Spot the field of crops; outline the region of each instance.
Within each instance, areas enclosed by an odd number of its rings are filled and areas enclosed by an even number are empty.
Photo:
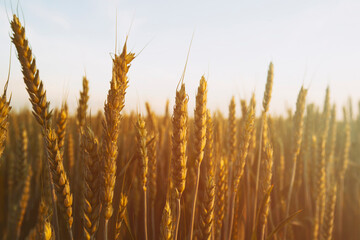
[[[11,99],[6,82],[0,102],[0,234],[3,239],[147,239],[238,239],[291,239],[301,240],[306,239],[360,239],[360,163],[358,158],[360,146],[360,116],[354,116],[352,106],[334,106],[330,88],[324,89],[323,105],[319,106],[306,101],[307,90],[304,86],[299,90],[297,99],[284,117],[270,115],[272,89],[274,78],[274,66],[270,62],[263,101],[256,103],[254,93],[250,99],[229,98],[229,110],[226,116],[219,111],[210,112],[207,107],[207,80],[199,75],[195,109],[188,109],[188,99],[196,96],[187,96],[184,79],[180,80],[176,93],[176,98],[164,103],[164,115],[155,115],[150,102],[145,102],[146,112],[141,114],[134,112],[125,115],[122,111],[126,103],[126,92],[129,82],[128,71],[136,71],[136,64],[130,66],[136,55],[128,51],[125,43],[121,51],[113,56],[112,77],[103,110],[95,114],[89,112],[89,81],[83,77],[76,114],[71,117],[66,101],[58,110],[47,101],[46,82],[42,82],[24,28],[15,14],[11,22],[11,39],[22,67],[23,79],[33,109],[16,112],[11,110]],[[261,108],[261,115],[254,114]],[[337,117],[340,108],[343,114]],[[237,112],[241,113],[241,117],[237,119]]]

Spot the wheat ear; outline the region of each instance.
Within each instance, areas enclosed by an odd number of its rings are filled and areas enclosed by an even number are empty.
[[[50,104],[47,100],[46,95],[46,91],[44,90],[43,83],[40,79],[39,75],[39,71],[36,66],[36,62],[32,55],[32,52],[29,46],[28,41],[25,36],[25,28],[21,24],[17,16],[14,14],[11,22],[11,26],[13,33],[11,38],[17,50],[19,60],[22,67],[23,78],[26,86],[26,89],[29,95],[33,110],[32,112],[35,118],[40,125],[43,129],[44,136],[50,125],[51,113],[49,109]],[[59,237],[59,231],[58,220],[55,196],[54,183],[50,173],[50,169],[49,162],[47,161],[47,165],[50,182],[51,195],[54,213],[55,223],[55,234],[58,239]]]
[[[239,145],[239,154],[235,162],[233,175],[231,192],[230,199],[230,203],[228,211],[229,221],[229,229],[227,233],[228,235],[227,239],[231,239],[231,235],[233,222],[234,212],[234,207],[236,194],[243,174],[249,147],[251,136],[252,138],[252,132],[254,128],[255,114],[254,110],[254,106],[252,103],[249,107],[244,127],[241,138],[241,141]]]
[[[290,185],[288,193],[287,202],[286,212],[285,216],[287,217],[289,214],[291,202],[292,191],[294,184],[296,171],[297,159],[300,152],[300,150],[302,139],[303,132],[304,114],[305,104],[306,100],[307,90],[302,87],[301,88],[299,92],[296,104],[296,109],[294,119],[294,134],[292,150],[292,161],[293,165],[291,178],[290,181]],[[286,239],[287,228],[287,224],[284,229],[284,238]]]
[[[119,207],[117,215],[116,224],[115,236],[115,240],[120,240],[121,238],[120,232],[122,223],[124,221],[126,212],[126,208],[128,203],[128,199],[127,196],[122,193],[121,192]]]
[[[80,98],[78,104],[76,119],[77,125],[79,130],[83,129],[85,125],[87,109],[88,108],[89,92],[89,82],[85,75],[82,81],[82,86],[83,88],[81,92],[80,90]]]
[[[218,167],[216,179],[216,186],[215,207],[215,222],[214,226],[215,232],[215,239],[221,239],[221,230],[223,225],[223,221],[225,213],[225,204],[226,198],[225,200],[226,192],[226,184],[227,178],[224,159],[223,161],[222,157],[218,164]]]
[[[6,92],[7,92],[8,81],[5,85],[3,94],[1,98],[0,99],[0,156],[1,158],[3,151],[4,153],[6,139],[7,137],[8,131],[9,117],[9,113],[11,109],[10,103],[11,99],[11,96],[9,100],[7,100]],[[1,166],[1,161],[0,164]]]
[[[58,147],[57,142],[56,133],[52,130],[48,130],[46,136],[48,160],[50,165],[50,170],[52,178],[54,182],[55,189],[57,200],[57,204],[60,210],[60,212],[64,220],[71,239],[72,239],[72,225],[73,221],[72,210],[73,197],[70,191],[70,184],[63,166],[63,160]]]
[[[164,207],[162,215],[161,222],[160,227],[161,225],[160,234],[160,239],[163,240],[172,240],[173,238],[173,228],[172,230],[173,222],[173,218],[171,208],[168,200],[167,200]]]
[[[200,239],[212,239],[214,235],[214,223],[215,219],[214,215],[215,201],[215,170],[214,159],[213,136],[213,125],[209,110],[207,111],[206,134],[206,141],[204,161],[205,167],[205,176],[201,176],[205,183],[204,190],[200,196],[199,200],[200,210],[200,219],[199,223],[200,227],[199,236]]]
[[[176,93],[175,105],[172,120],[173,131],[172,142],[172,158],[171,162],[172,166],[172,178],[173,188],[175,192],[176,207],[177,209],[175,225],[174,239],[177,240],[179,226],[180,220],[180,213],[181,208],[180,203],[181,196],[185,188],[187,169],[186,165],[187,163],[187,128],[188,114],[187,109],[188,99],[187,95],[185,91],[185,85],[183,82],[180,89]]]
[[[267,113],[269,109],[270,102],[272,94],[272,90],[274,74],[274,71],[272,62],[270,62],[268,71],[266,84],[262,104],[263,108],[261,122],[260,136],[259,143],[259,149],[257,162],[256,175],[255,197],[254,198],[254,211],[253,216],[257,215],[257,210],[258,194],[259,186],[260,180],[259,182],[259,177],[261,165],[261,156],[265,146],[267,145],[268,139],[268,130]],[[256,219],[254,216],[253,220],[253,229],[255,226],[255,219]]]
[[[130,63],[135,57],[133,53],[127,53],[127,48],[125,43],[121,54],[114,57],[113,62],[112,78],[110,84],[110,90],[108,91],[107,100],[104,107],[105,118],[103,122],[103,138],[101,151],[102,155],[103,174],[102,193],[102,198],[105,222],[104,240],[107,240],[108,230],[107,228],[109,220],[113,214],[113,205],[112,207],[116,177],[116,159],[118,154],[117,139],[118,141],[121,114],[120,113],[124,106],[125,102],[125,95],[128,84],[127,74],[130,67]]]
[[[195,190],[194,194],[192,210],[189,233],[189,239],[192,240],[193,236],[194,223],[195,217],[195,211],[197,199],[199,185],[200,173],[200,168],[202,161],[204,157],[204,150],[206,142],[206,121],[207,113],[206,115],[207,91],[207,84],[206,80],[204,76],[201,77],[196,97],[196,106],[194,114],[194,121],[195,127],[194,125],[195,131],[194,129],[195,141],[194,143],[195,147],[195,165],[196,173]]]
[[[137,140],[137,156],[139,161],[139,165],[141,170],[141,177],[142,187],[144,195],[143,200],[144,198],[144,228],[145,240],[149,239],[148,238],[147,217],[147,191],[148,167],[147,144],[147,132],[145,126],[145,122],[139,114],[138,119],[136,125],[137,132],[136,136]]]
[[[60,151],[60,152],[63,156],[64,151],[64,147],[66,130],[68,114],[68,108],[66,103],[65,102],[62,106],[56,122],[56,131],[58,142],[58,147]]]
[[[92,131],[89,128],[85,128],[82,138],[82,147],[84,150],[85,169],[84,176],[84,194],[83,199],[84,201],[82,210],[84,237],[89,240],[94,238],[97,232],[99,224],[99,218],[101,209],[100,198],[100,185],[99,178],[100,176],[99,171],[100,163],[99,148],[99,144]]]

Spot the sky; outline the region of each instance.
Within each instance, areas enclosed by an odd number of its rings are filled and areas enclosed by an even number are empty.
[[[308,101],[322,105],[326,87],[330,86],[332,104],[336,103],[339,109],[352,97],[354,105],[359,100],[360,78],[359,66],[360,62],[360,1],[309,0],[295,1],[290,0],[234,1],[147,1],[83,0],[71,1],[21,0],[17,1],[1,0],[0,6],[0,86],[4,85],[8,74],[11,32],[9,19],[14,12],[19,12],[21,22],[26,25],[26,35],[32,48],[51,107],[59,107],[65,99],[73,113],[76,108],[84,73],[90,81],[90,111],[95,112],[103,108],[111,77],[112,56],[124,43],[127,33],[129,49],[136,53],[141,52],[133,62],[130,69],[125,111],[135,110],[145,113],[144,101],[149,101],[155,112],[162,115],[168,98],[172,107],[177,85],[183,72],[190,43],[193,37],[185,78],[186,90],[189,96],[189,114],[193,112],[197,87],[202,74],[208,79],[208,107],[213,111],[219,109],[226,115],[231,97],[235,96],[238,104],[242,98],[249,99],[255,91],[259,112],[265,86],[268,67],[271,60],[274,65],[274,81],[270,112],[274,114],[284,114],[288,108],[294,109],[298,92],[302,84],[309,88]],[[12,105],[15,111],[30,106],[15,49],[13,47],[9,88],[12,95]]]

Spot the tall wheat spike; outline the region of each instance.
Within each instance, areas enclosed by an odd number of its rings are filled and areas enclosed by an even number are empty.
[[[259,186],[259,177],[261,165],[261,156],[263,151],[265,151],[265,147],[268,143],[268,130],[267,113],[269,109],[270,102],[272,94],[272,90],[274,74],[273,71],[273,66],[272,62],[270,62],[268,71],[266,84],[263,99],[262,105],[263,107],[261,123],[260,135],[259,144],[259,150],[257,162],[256,175],[255,197],[254,202],[254,211],[253,213],[256,217],[257,209],[258,194]],[[253,227],[255,227],[255,218],[253,220]]]
[[[205,180],[205,187],[200,198],[200,230],[199,239],[212,239],[214,236],[214,228],[213,230],[215,220],[214,213],[215,205],[214,207],[215,199],[215,172],[213,140],[213,125],[210,113],[211,112],[207,111],[206,136],[206,141],[204,162],[205,166],[205,176],[201,177]]]
[[[64,220],[71,239],[72,239],[72,225],[73,221],[72,210],[73,197],[70,191],[70,184],[63,166],[63,160],[58,147],[57,142],[56,133],[52,130],[48,130],[46,137],[47,147],[48,145],[47,152],[48,156],[50,165],[50,170],[52,178],[54,182],[57,200],[57,204],[60,210],[61,215]]]
[[[38,123],[46,128],[48,126],[51,115],[49,108],[49,102],[47,102],[46,93],[44,89],[43,84],[39,76],[39,71],[36,66],[36,62],[32,55],[32,52],[29,46],[28,41],[25,36],[25,28],[21,24],[17,16],[14,13],[11,23],[11,27],[13,31],[12,41],[17,49],[18,54],[18,58],[20,62],[22,67],[22,71],[27,90],[29,94],[33,109],[33,113]]]
[[[236,157],[236,134],[237,130],[236,125],[236,110],[235,99],[236,98],[232,97],[229,107],[228,127],[228,149],[229,159],[228,159],[231,164],[235,161]]]
[[[6,91],[7,93],[8,81],[5,85],[4,89],[3,94],[0,99],[0,157],[1,157],[4,151],[5,147],[5,142],[7,137],[8,131],[9,117],[9,113],[11,109],[10,103],[11,99],[7,100]],[[0,164],[1,166],[1,161]]]
[[[130,67],[130,63],[136,56],[132,53],[128,53],[127,48],[125,43],[121,54],[114,57],[113,62],[112,78],[110,84],[110,89],[108,92],[107,100],[104,107],[105,118],[103,122],[103,135],[101,151],[103,171],[102,175],[103,179],[102,188],[102,199],[104,212],[105,222],[104,240],[107,240],[108,229],[107,228],[109,220],[113,214],[113,206],[112,206],[114,191],[116,176],[116,160],[118,153],[117,143],[119,132],[121,114],[120,113],[124,106],[125,100],[125,95],[128,84],[127,74]]]
[[[239,145],[239,153],[234,165],[234,170],[232,182],[231,194],[229,197],[231,198],[230,203],[229,210],[229,229],[227,233],[229,235],[227,239],[231,239],[232,227],[234,212],[234,207],[236,194],[243,174],[249,147],[251,136],[252,138],[252,132],[254,128],[255,114],[254,106],[252,103],[249,107],[247,114],[244,128],[242,132],[241,141]]]
[[[28,41],[25,36],[25,28],[21,24],[17,16],[14,14],[11,22],[11,26],[13,33],[11,38],[17,50],[19,60],[22,67],[23,78],[26,86],[26,89],[29,95],[33,110],[32,112],[35,118],[40,125],[43,129],[43,134],[46,135],[46,131],[49,129],[51,116],[51,112],[49,109],[50,102],[47,102],[46,93],[44,89],[43,84],[39,76],[39,71],[36,66],[36,62],[32,55],[32,52],[29,46]],[[50,187],[52,194],[52,200],[54,213],[55,223],[55,234],[58,239],[59,237],[59,233],[58,220],[55,196],[54,183],[50,171],[49,161],[46,161],[49,174],[50,183]],[[47,146],[48,150],[49,153],[49,146]]]
[[[65,153],[64,152],[65,137],[66,131],[67,122],[68,114],[68,108],[66,103],[65,102],[62,106],[56,122],[56,131],[58,142],[58,146],[61,154]]]
[[[76,113],[76,120],[78,141],[76,145],[80,145],[80,151],[75,152],[75,161],[74,163],[78,173],[70,178],[73,182],[72,185],[74,190],[74,208],[75,212],[74,217],[74,226],[80,226],[84,225],[83,220],[82,211],[83,213],[84,192],[83,194],[85,163],[84,154],[84,150],[82,144],[81,146],[82,141],[81,137],[82,137],[86,122],[86,116],[88,107],[89,93],[89,82],[85,75],[82,81],[82,91],[80,91],[80,96]],[[80,227],[74,229],[75,238],[77,238],[83,234]]]
[[[181,210],[180,202],[181,196],[185,188],[187,169],[187,133],[188,111],[187,112],[188,97],[185,91],[185,85],[183,82],[180,89],[176,93],[175,104],[174,111],[172,119],[173,132],[172,141],[172,158],[171,162],[172,166],[172,178],[173,188],[175,192],[176,206],[177,211],[176,216],[175,226],[174,239],[177,240],[179,224],[180,222],[180,208]]]
[[[196,97],[196,107],[194,112],[195,142],[194,141],[195,149],[195,167],[196,173],[195,192],[193,198],[193,202],[191,220],[190,224],[189,239],[192,240],[193,236],[193,232],[195,216],[195,211],[197,199],[199,185],[200,173],[200,168],[202,161],[204,157],[204,150],[206,142],[206,119],[207,115],[206,113],[207,107],[206,109],[207,97],[207,84],[206,80],[204,76],[201,77]],[[212,181],[213,185],[214,183],[213,179]]]
[[[149,131],[147,135],[148,137],[148,141],[147,148],[149,163],[148,179],[149,191],[150,211],[151,218],[152,234],[152,238],[155,239],[156,237],[156,224],[155,217],[156,211],[155,206],[157,194],[157,157],[157,153],[160,141],[160,134],[157,125],[157,120],[155,115],[152,111],[149,103],[146,101],[147,119],[149,123],[148,127]]]
[[[304,120],[304,113],[307,91],[308,90],[301,87],[300,91],[299,92],[296,104],[296,109],[294,119],[294,136],[292,144],[293,144],[292,149],[292,161],[293,165],[291,178],[290,181],[290,185],[288,193],[287,202],[286,213],[285,217],[289,215],[290,207],[291,203],[292,189],[294,185],[296,171],[297,159],[300,152],[300,149],[302,140]],[[284,238],[286,239],[287,228],[286,224],[284,231]]]
[[[270,143],[269,143],[265,146],[264,159],[264,164],[262,174],[264,176],[261,182],[261,186],[262,192],[261,197],[264,198],[266,194],[266,190],[264,189],[269,189],[271,186],[272,177],[273,157],[273,149]],[[270,206],[270,198],[268,198],[268,200],[265,205],[262,212],[260,214],[260,231],[261,231],[260,235],[260,239],[264,239],[265,235],[265,229],[267,225],[268,218]]]
[[[214,226],[215,232],[215,239],[221,239],[221,230],[223,225],[223,221],[225,214],[225,208],[226,184],[227,177],[225,167],[225,163],[223,159],[219,161],[216,179],[216,186],[215,207],[215,222]]]
[[[80,96],[78,104],[77,113],[77,121],[78,129],[80,130],[84,128],[86,121],[86,115],[88,107],[89,93],[89,82],[86,76],[84,76],[82,82],[82,86],[83,88],[81,92],[80,90]]]
[[[137,155],[141,172],[141,179],[142,187],[144,195],[143,200],[144,198],[144,228],[145,240],[149,239],[148,238],[147,223],[147,188],[148,170],[148,166],[147,145],[147,132],[145,126],[145,122],[139,114],[138,119],[136,124],[137,134],[136,132],[137,144]]]

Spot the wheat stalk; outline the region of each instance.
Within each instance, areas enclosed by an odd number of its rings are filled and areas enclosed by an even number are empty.
[[[57,199],[57,204],[60,210],[60,212],[65,222],[70,237],[72,240],[72,225],[73,221],[72,210],[73,197],[70,191],[70,184],[63,166],[63,160],[58,147],[57,142],[56,133],[52,130],[48,130],[46,136],[48,160],[50,165],[50,170],[52,178],[54,181],[55,190]]]
[[[254,110],[254,106],[255,105],[251,104],[248,110],[244,127],[242,134],[241,141],[239,145],[239,154],[235,162],[234,167],[234,171],[233,175],[231,192],[230,199],[230,203],[228,211],[229,219],[229,228],[227,231],[228,237],[225,239],[231,239],[232,228],[234,215],[234,207],[236,194],[243,174],[249,147],[251,136],[252,138],[252,132],[254,128],[255,114]]]
[[[128,80],[127,75],[131,62],[135,57],[133,53],[127,53],[127,48],[125,43],[121,54],[114,57],[113,62],[113,66],[112,79],[110,83],[110,89],[108,92],[107,100],[104,107],[105,118],[103,122],[103,137],[101,150],[102,156],[103,173],[102,194],[102,199],[104,212],[105,224],[104,239],[107,240],[108,228],[108,222],[113,214],[113,206],[112,206],[114,191],[116,176],[116,160],[118,153],[117,141],[119,135],[120,117],[121,117],[120,113],[124,106],[126,89],[128,85]]]
[[[145,122],[139,114],[138,119],[136,125],[137,133],[136,131],[137,145],[137,155],[141,172],[141,177],[142,187],[144,195],[143,200],[144,198],[144,228],[145,240],[149,239],[148,238],[147,223],[147,192],[148,166],[147,145],[147,132],[145,128]]]
[[[287,217],[289,214],[291,202],[292,191],[295,179],[296,168],[297,158],[300,152],[301,143],[302,139],[303,132],[304,112],[305,104],[306,100],[307,90],[302,87],[301,88],[299,92],[296,104],[296,110],[294,118],[294,134],[292,150],[292,161],[293,165],[291,178],[290,181],[290,185],[288,193],[287,202],[286,212],[285,216]],[[287,224],[284,229],[284,238],[286,239],[287,228]]]
[[[204,150],[206,142],[206,121],[207,113],[206,115],[207,91],[207,84],[206,80],[204,76],[201,77],[196,97],[196,107],[194,113],[194,125],[195,131],[194,129],[195,143],[194,141],[195,149],[195,165],[196,173],[195,190],[193,198],[193,203],[191,216],[189,236],[189,239],[192,240],[195,216],[195,211],[197,199],[199,185],[200,173],[200,168],[202,161],[204,157]]]
[[[176,204],[177,211],[176,216],[175,226],[174,239],[177,240],[179,226],[180,220],[180,208],[181,210],[180,202],[181,196],[185,188],[187,169],[186,165],[187,163],[187,126],[188,116],[187,107],[188,99],[187,95],[185,91],[185,84],[182,82],[180,90],[176,91],[175,106],[174,111],[172,119],[173,132],[172,141],[172,158],[171,162],[172,166],[172,178],[173,188],[175,192]]]
[[[100,157],[98,153],[99,149],[98,148],[99,144],[96,138],[90,128],[85,128],[82,138],[82,147],[84,150],[85,169],[84,176],[84,194],[83,199],[84,201],[82,210],[83,224],[84,235],[85,239],[94,239],[98,229],[99,224],[99,220],[101,208],[100,199],[100,184],[99,177]]]

